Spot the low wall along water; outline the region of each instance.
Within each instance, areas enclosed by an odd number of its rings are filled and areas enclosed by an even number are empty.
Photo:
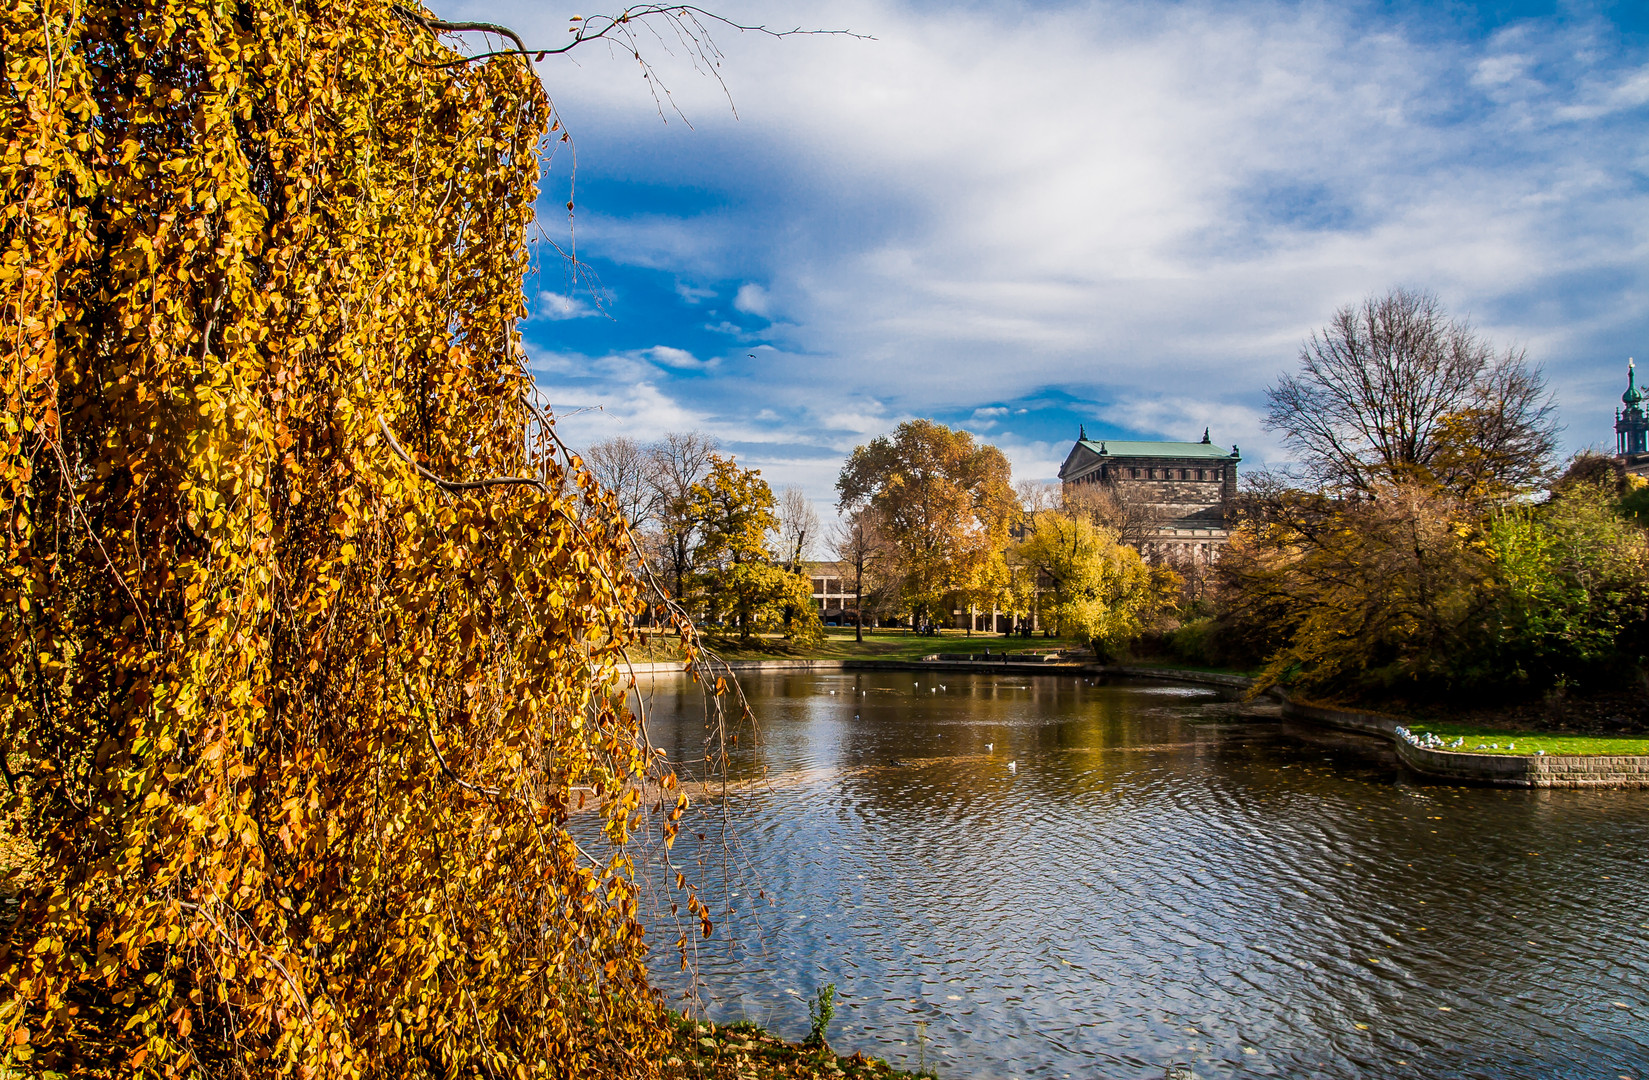
[[[1504,786],[1547,788],[1608,787],[1649,788],[1649,755],[1526,755],[1471,753],[1433,749],[1416,745],[1397,734],[1400,718],[1285,700],[1282,714],[1289,719],[1303,720],[1343,729],[1384,736],[1394,742],[1400,760],[1414,771],[1434,777]]]

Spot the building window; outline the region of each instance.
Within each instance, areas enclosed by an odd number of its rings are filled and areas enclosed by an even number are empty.
[[[1137,468],[1131,468],[1131,475],[1134,480],[1140,478],[1140,470]]]

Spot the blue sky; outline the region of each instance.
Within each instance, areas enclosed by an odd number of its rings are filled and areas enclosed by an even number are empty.
[[[1254,464],[1280,456],[1261,424],[1265,387],[1295,363],[1301,340],[1338,306],[1397,285],[1429,288],[1498,344],[1520,344],[1548,371],[1571,449],[1608,441],[1627,356],[1649,356],[1649,5],[1597,3],[899,3],[850,0],[826,5],[736,3],[717,9],[743,23],[849,29],[874,39],[715,33],[726,91],[669,41],[647,47],[681,114],[656,104],[632,57],[597,45],[538,66],[577,147],[549,163],[526,336],[536,375],[575,447],[620,432],[645,440],[669,429],[705,429],[778,487],[798,483],[826,509],[837,469],[852,447],[914,415],[964,426],[1003,448],[1021,479],[1051,479],[1079,426],[1111,438],[1199,438],[1204,427]],[[561,41],[576,7],[501,0],[434,4],[441,16],[506,22],[534,45]],[[580,272],[556,253],[575,245]]]

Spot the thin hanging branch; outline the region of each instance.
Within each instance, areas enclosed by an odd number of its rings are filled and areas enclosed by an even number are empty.
[[[688,54],[695,69],[715,79],[732,107],[732,96],[720,74],[722,54],[710,35],[710,25],[777,38],[805,35],[845,36],[872,41],[872,37],[849,31],[796,28],[778,31],[764,25],[740,23],[693,5],[642,4],[629,6],[616,15],[575,18],[570,40],[558,46],[529,49],[517,33],[507,27],[493,23],[444,21],[398,4],[391,8],[397,16],[434,34],[471,32],[494,33],[513,41],[517,48],[485,51],[434,64],[415,60],[420,66],[437,70],[502,56],[518,56],[530,63],[566,53],[585,43],[600,40],[615,43],[629,53],[640,68],[662,118],[665,104],[685,122],[686,118],[646,57],[634,33],[636,26],[645,26],[667,53],[671,47],[656,28],[656,20],[664,20]]]
[[[381,429],[393,451],[404,461],[413,467],[421,476],[445,490],[454,492],[459,491],[488,489],[493,487],[519,485],[533,487],[543,493],[548,493],[548,488],[540,479],[529,477],[502,477],[488,478],[472,481],[450,481],[440,477],[414,460],[401,446],[381,414],[376,415]]]
[[[629,6],[616,15],[602,15],[586,18],[575,17],[572,40],[561,45],[529,49],[521,37],[510,27],[486,22],[441,20],[398,4],[391,7],[396,15],[436,33],[484,32],[508,38],[515,43],[516,49],[495,50],[474,54],[431,67],[450,67],[499,56],[519,55],[541,61],[552,55],[561,55],[588,41],[621,38],[635,57],[641,59],[630,34],[630,25],[661,16],[676,26],[690,25],[693,40],[703,42],[706,22],[743,32],[753,32],[776,38],[804,35],[847,36],[870,40],[869,36],[842,30],[822,30],[797,27],[787,30],[775,30],[763,24],[743,24],[693,5],[642,4]]]

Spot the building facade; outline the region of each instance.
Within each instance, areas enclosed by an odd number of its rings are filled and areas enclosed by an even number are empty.
[[[806,567],[811,582],[813,599],[819,611],[821,619],[827,626],[853,625],[856,609],[856,595],[853,591],[854,581],[852,564],[843,562],[809,562]]]
[[[1227,511],[1236,495],[1240,452],[1234,445],[1229,452],[1211,443],[1206,429],[1201,442],[1090,440],[1083,429],[1060,470],[1059,478],[1066,493],[1086,485],[1107,485],[1119,499],[1149,507],[1155,519],[1140,543],[1141,553],[1155,560],[1212,563],[1228,540]]]

